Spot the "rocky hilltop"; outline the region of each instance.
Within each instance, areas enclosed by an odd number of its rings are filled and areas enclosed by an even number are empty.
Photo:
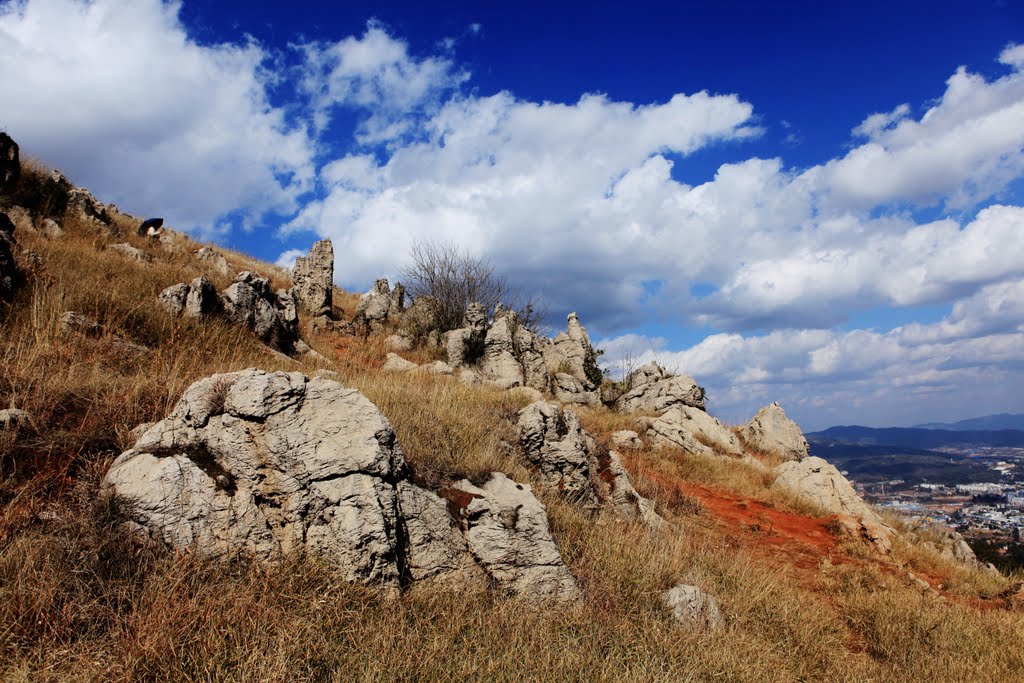
[[[980,563],[951,530],[916,526],[868,506],[836,468],[812,454],[800,429],[775,402],[741,425],[725,425],[707,410],[708,396],[695,378],[650,363],[615,381],[602,375],[589,333],[574,312],[553,338],[538,333],[511,308],[467,305],[460,327],[442,329],[427,297],[410,298],[401,284],[380,279],[363,295],[338,290],[331,241],[319,241],[289,272],[214,246],[197,244],[158,220],[142,220],[101,201],[60,174],[22,163],[13,139],[0,138],[0,301],[3,329],[0,434],[5,510],[0,521],[0,641],[6,675],[131,679],[175,672],[183,678],[321,679],[335,677],[422,679],[601,679],[872,680],[913,675],[925,681],[972,664],[996,678],[1020,664],[1019,584]],[[1015,647],[1005,651],[981,635],[998,632]],[[926,628],[930,645],[897,635]]]

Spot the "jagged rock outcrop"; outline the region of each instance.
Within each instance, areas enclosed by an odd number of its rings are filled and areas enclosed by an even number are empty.
[[[292,270],[293,293],[299,306],[313,315],[332,315],[332,304],[334,261],[333,243],[329,239],[316,242],[306,257],[298,257]]]
[[[687,405],[677,404],[666,411],[652,423],[649,433],[657,445],[662,444],[677,445],[689,449],[693,447],[690,439],[680,435],[680,431],[689,433],[698,443],[722,454],[739,457],[744,455],[743,447],[736,435],[715,418],[704,411]]]
[[[618,453],[600,449],[592,436],[582,429],[578,416],[574,411],[562,408],[557,402],[537,401],[520,411],[517,423],[520,447],[527,461],[538,471],[545,486],[557,491],[570,500],[589,508],[607,507],[619,518],[629,521],[637,521],[654,530],[663,528],[668,523],[657,514],[652,503],[638,494],[632,485]]]
[[[611,438],[612,447],[622,449],[638,449],[643,447],[643,443],[636,431],[628,430],[621,430],[612,433]]]
[[[495,472],[481,487],[464,480],[453,485],[451,492],[469,549],[474,557],[500,589],[533,602],[551,601],[572,602],[580,599],[582,594],[575,580],[565,566],[549,529],[546,508],[533,494],[530,485],[516,483],[503,474]]]
[[[860,537],[874,545],[878,551],[886,554],[891,551],[891,539],[895,531],[883,522],[877,514],[856,492],[848,480],[831,464],[821,458],[809,457],[803,460],[784,463],[776,468],[777,477],[771,488],[784,488],[794,493],[799,497],[839,517],[839,521],[851,535]]]
[[[298,342],[298,326],[297,307],[291,293],[285,290],[272,291],[268,280],[247,271],[238,275],[234,283],[218,294],[212,284],[204,277],[197,278],[190,284],[181,283],[164,289],[158,297],[158,303],[170,313],[200,319],[214,315],[221,315],[231,322],[248,328],[265,343],[287,353],[293,352]]]
[[[788,461],[800,461],[810,456],[809,446],[799,426],[787,417],[783,409],[776,401],[759,410],[749,423],[739,429],[740,437],[751,447],[764,453],[774,455]]]
[[[14,236],[15,226],[6,213],[0,213],[0,301],[10,301],[16,289],[20,284],[23,278],[15,258],[17,244]]]
[[[370,331],[380,330],[390,317],[400,315],[404,309],[405,288],[398,282],[392,290],[387,279],[382,278],[375,281],[374,288],[362,295],[357,306],[355,318],[356,322],[366,327]]]
[[[190,386],[169,417],[151,427],[133,447],[117,458],[103,481],[103,488],[121,498],[134,522],[167,545],[214,557],[243,552],[265,562],[294,554],[309,553],[334,563],[349,580],[398,588],[397,481],[405,476],[406,466],[389,424],[376,407],[358,392],[327,379],[309,379],[298,373],[268,373],[254,370],[211,376]]]
[[[446,333],[442,339],[447,355],[447,363],[454,368],[459,368],[467,364],[475,364],[483,354],[487,330],[487,312],[480,303],[471,303],[467,308],[463,322],[463,327]]]
[[[519,431],[519,442],[525,456],[540,473],[546,485],[570,499],[585,505],[598,505],[597,477],[599,463],[592,453],[597,449],[593,439],[583,431],[576,413],[570,410],[564,410],[555,402],[538,401],[520,410],[517,424]]]
[[[483,357],[480,362],[481,375],[491,384],[501,389],[525,385],[524,368],[516,356],[516,334],[519,328],[515,312],[508,309],[501,308],[495,312],[495,318],[485,336]]]
[[[197,258],[203,266],[219,274],[227,276],[230,272],[230,268],[226,257],[220,252],[205,246],[194,252]]]
[[[596,356],[586,329],[580,323],[577,315],[574,311],[567,316],[567,331],[558,333],[545,350],[545,362],[551,374],[562,373],[570,375],[580,382],[586,392],[596,389],[593,375],[595,368]]]
[[[667,527],[669,523],[657,513],[652,502],[641,496],[634,488],[622,463],[620,454],[611,449],[608,453],[608,460],[600,477],[609,484],[610,490],[609,502],[616,516],[627,521],[636,521],[641,523],[649,529],[657,531]]]
[[[680,584],[665,592],[662,596],[663,603],[670,613],[673,620],[679,625],[690,630],[707,631],[724,627],[725,623],[716,600],[711,596],[696,586]]]
[[[713,457],[717,454],[714,450],[697,440],[695,436],[680,420],[670,417],[661,416],[654,418],[639,418],[637,424],[643,428],[647,437],[655,448],[679,448],[689,454]]]
[[[6,133],[0,131],[0,193],[11,192],[17,185],[20,175],[20,154],[19,145]]]
[[[656,363],[649,363],[631,372],[625,379],[626,391],[613,402],[617,410],[624,413],[649,412],[660,415],[675,406],[688,406],[705,411],[705,391],[687,374],[671,375]]]
[[[577,600],[580,593],[551,536],[545,509],[529,488],[495,472],[481,488],[462,480],[445,492],[445,498],[414,485],[391,426],[369,399],[329,378],[252,369],[204,378],[188,388],[168,418],[147,427],[133,447],[117,458],[102,482],[103,492],[117,496],[137,530],[172,547],[214,558],[243,554],[268,563],[296,555],[312,555],[333,564],[348,580],[395,590],[411,584],[432,583],[463,590],[479,589],[490,583],[533,602]]]

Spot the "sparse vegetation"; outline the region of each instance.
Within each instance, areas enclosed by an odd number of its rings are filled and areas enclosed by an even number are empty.
[[[523,398],[426,374],[382,375],[383,341],[324,334],[309,341],[327,360],[304,365],[269,351],[247,332],[213,320],[203,325],[170,318],[151,304],[162,287],[193,278],[201,271],[191,244],[177,253],[129,235],[128,242],[155,255],[153,265],[138,266],[105,249],[108,239],[66,217],[61,240],[18,233],[21,244],[41,255],[44,267],[0,319],[0,406],[26,408],[36,416],[36,427],[0,433],[0,673],[5,680],[360,680],[853,681],[1018,680],[1024,667],[1024,614],[1008,599],[1014,580],[963,568],[908,542],[897,542],[891,561],[849,552],[829,534],[820,512],[769,488],[771,475],[741,462],[645,448],[622,454],[634,484],[677,527],[663,536],[583,511],[542,489],[508,445]],[[303,558],[267,569],[240,560],[213,563],[146,544],[123,529],[121,512],[98,492],[100,480],[114,457],[129,445],[129,429],[164,416],[189,384],[206,375],[251,367],[315,372],[319,365],[338,372],[344,382],[363,391],[389,417],[417,480],[434,485],[499,469],[520,481],[531,481],[548,509],[554,536],[587,598],[580,607],[536,611],[491,595],[469,596],[417,589],[395,600],[346,583],[329,568]],[[663,617],[659,593],[679,580],[699,584],[717,597],[728,620],[725,631],[708,636],[677,630]],[[613,431],[635,428],[636,417],[593,408],[579,410],[585,427],[606,447]],[[101,336],[61,335],[58,319],[67,309],[86,313],[104,326]],[[287,287],[284,273],[229,253],[232,265],[258,270]],[[128,360],[115,350],[118,337],[148,346],[148,354]],[[925,576],[945,597],[923,591],[908,579],[906,569]],[[793,536],[783,523],[821,535],[814,546]],[[433,360],[433,351],[418,349],[406,355],[415,361]]]

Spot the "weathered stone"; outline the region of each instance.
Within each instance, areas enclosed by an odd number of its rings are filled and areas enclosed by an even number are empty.
[[[463,369],[459,371],[459,379],[463,384],[472,385],[477,385],[481,384],[481,379],[477,373],[468,369]]]
[[[0,410],[0,431],[12,431],[16,429],[28,427],[33,424],[33,417],[31,413],[27,411],[14,408]]]
[[[226,257],[221,253],[209,247],[204,246],[195,252],[197,258],[204,266],[217,273],[227,276],[230,272],[230,268]]]
[[[119,243],[108,246],[109,250],[117,252],[131,260],[141,263],[151,263],[152,257],[147,253],[127,243]]]
[[[887,553],[891,550],[891,537],[895,532],[883,522],[869,505],[857,494],[848,480],[831,464],[821,458],[809,457],[803,460],[784,463],[776,468],[778,475],[772,485],[772,489],[779,488],[787,489],[807,501],[830,513],[855,519],[859,527],[858,533],[875,545],[880,552]]]
[[[44,218],[40,224],[39,233],[43,236],[52,239],[60,238],[65,233],[57,222],[50,218]]]
[[[389,284],[387,279],[378,279],[371,290],[362,295],[356,309],[356,318],[371,323],[382,323],[387,320],[393,301]]]
[[[556,335],[552,344],[545,349],[545,358],[548,373],[552,375],[562,373],[571,375],[581,383],[585,391],[595,390],[595,386],[588,375],[588,363],[593,363],[595,358],[588,333],[579,322],[577,313],[570,313],[567,318],[567,332]]]
[[[333,274],[334,270],[334,254],[331,240],[322,240],[315,243],[306,257],[298,257],[292,271],[293,292],[299,306],[313,315],[332,315]]]
[[[693,433],[682,425],[679,420],[670,415],[638,420],[637,424],[644,428],[646,436],[655,448],[679,448],[689,454],[712,457],[716,455],[715,451],[697,440]]]
[[[92,337],[98,337],[102,335],[103,329],[100,323],[94,319],[83,314],[72,311],[65,311],[61,316],[59,320],[59,330],[62,336],[66,336],[72,334],[80,334]]]
[[[497,317],[487,332],[485,339],[483,357],[480,363],[481,373],[490,384],[501,389],[524,385],[524,376],[523,369],[516,357],[513,336],[516,323],[514,312],[507,311],[501,317]]]
[[[14,190],[20,177],[20,160],[19,145],[6,133],[0,131],[0,193],[7,193]]]
[[[382,372],[392,372],[397,373],[411,371],[418,367],[415,363],[411,362],[394,353],[387,353],[386,361],[382,367]]]
[[[639,449],[644,446],[636,431],[629,430],[622,430],[612,433],[611,438],[611,442],[614,447],[622,449]]]
[[[465,480],[455,483],[451,493],[470,551],[498,588],[533,603],[550,601],[561,602],[576,602],[582,597],[581,591],[563,561],[549,530],[546,509],[535,497],[530,486],[516,483],[503,474],[495,472],[480,488]]]
[[[397,484],[400,516],[404,525],[407,548],[405,555],[405,569],[409,580],[419,583],[429,583],[459,590],[479,590],[486,587],[486,575],[473,559],[465,539],[448,509],[448,502],[435,494],[405,481]]]
[[[774,402],[760,409],[748,424],[740,428],[739,432],[742,439],[753,448],[764,453],[776,456],[784,460],[799,461],[810,456],[809,446],[799,426],[787,417],[784,411],[778,403]]]
[[[657,531],[667,527],[669,523],[657,513],[652,502],[641,496],[632,485],[627,472],[621,461],[621,457],[615,450],[609,450],[608,455],[608,460],[601,474],[602,479],[608,482],[610,489],[610,504],[616,516],[627,521],[638,521],[652,531]]]
[[[698,441],[723,454],[739,457],[745,454],[741,443],[734,433],[709,414],[699,409],[684,405],[675,405],[660,416],[659,421],[664,422],[672,422],[693,435]]]
[[[172,315],[177,316],[183,313],[190,290],[190,286],[184,283],[180,283],[166,288],[162,291],[158,297],[158,304]]]
[[[597,406],[600,402],[597,391],[587,391],[584,384],[574,376],[566,373],[556,373],[553,379],[552,387],[555,399],[563,403]]]
[[[358,392],[321,377],[310,380],[298,373],[267,373],[253,369],[205,378],[189,387],[170,416],[147,431],[134,447],[116,459],[103,482],[103,489],[119,497],[134,522],[171,547],[214,557],[246,553],[262,561],[274,561],[291,554],[310,554],[335,564],[349,580],[392,588],[399,586],[398,496],[394,484],[405,476],[407,468],[390,426],[374,405]]]
[[[521,410],[518,417],[519,443],[527,459],[538,469],[545,484],[570,499],[586,505],[596,505],[599,501],[595,479],[599,466],[592,453],[594,449],[593,441],[583,431],[576,413],[570,410],[564,410],[555,402],[538,401]]]
[[[688,375],[670,375],[662,368],[655,363],[650,363],[631,373],[625,380],[628,391],[621,395],[615,403],[615,408],[621,412],[650,412],[660,415],[675,405],[683,405],[705,410],[705,391]]]
[[[221,303],[213,284],[204,277],[200,276],[192,281],[188,287],[183,312],[187,317],[196,318],[201,318],[214,313],[220,308]],[[168,296],[177,296],[175,291]]]
[[[447,364],[440,360],[421,365],[416,368],[417,371],[435,375],[442,375],[449,376],[454,374],[454,370]]]
[[[680,584],[665,592],[662,597],[663,603],[670,612],[672,619],[679,625],[689,630],[702,631],[708,631],[724,627],[725,623],[716,600],[696,586]]]

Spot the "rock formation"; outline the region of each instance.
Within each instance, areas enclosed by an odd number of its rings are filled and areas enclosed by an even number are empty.
[[[848,532],[873,544],[878,551],[886,553],[891,552],[891,538],[895,531],[884,523],[867,503],[857,494],[848,480],[831,464],[821,458],[809,457],[799,461],[786,462],[776,468],[777,477],[771,487],[787,489],[803,499],[838,517],[840,522]]]
[[[546,509],[536,498],[528,485],[516,483],[501,473],[493,473],[480,488],[463,479],[453,486],[457,515],[463,526],[466,540],[472,554],[500,589],[533,601],[569,602],[581,598],[580,589],[564,564],[549,530]]]
[[[196,257],[204,266],[221,275],[227,276],[230,272],[230,268],[227,259],[222,253],[211,248],[204,246],[195,252]]]
[[[0,131],[0,193],[7,193],[12,191],[17,185],[20,175],[20,162],[19,145],[7,134]]]
[[[118,243],[107,247],[112,251],[119,253],[129,259],[146,265],[152,261],[152,257],[147,253],[127,243]]]
[[[202,276],[187,284],[181,283],[164,289],[158,297],[159,304],[173,315],[180,315],[200,319],[215,315],[221,315],[231,322],[251,329],[265,343],[287,353],[293,352],[298,342],[298,321],[295,301],[290,292],[285,290],[271,291],[269,281],[247,271],[237,275],[236,282],[218,294],[212,284]]]
[[[799,426],[787,417],[784,411],[776,401],[759,410],[749,423],[740,428],[739,433],[742,439],[753,448],[764,453],[774,455],[786,461],[800,461],[810,456],[809,446]]]
[[[640,522],[652,529],[660,529],[668,524],[656,512],[652,503],[638,494],[633,487],[618,453],[611,451],[602,452],[593,437],[581,428],[579,419],[574,411],[562,408],[557,402],[538,401],[520,410],[517,424],[519,435],[519,446],[528,462],[538,471],[545,486],[558,492],[571,501],[589,508],[607,507],[620,519]]]
[[[495,472],[481,488],[460,480],[441,496],[411,484],[402,451],[386,418],[361,394],[325,377],[308,378],[301,374],[250,370],[207,377],[190,386],[167,418],[147,428],[132,448],[116,459],[103,481],[103,491],[118,497],[137,530],[172,547],[210,557],[245,554],[265,563],[296,555],[311,555],[329,562],[350,581],[396,590],[414,583],[436,583],[460,589],[480,588],[489,583],[532,602],[577,600],[579,591],[550,534],[545,508],[526,486]]]
[[[676,623],[685,628],[698,631],[707,631],[724,627],[725,623],[716,600],[698,587],[684,584],[679,584],[663,594],[662,601]]]
[[[649,433],[656,445],[665,444],[681,446],[688,449],[693,447],[690,440],[679,436],[680,431],[687,432],[699,443],[721,454],[739,457],[745,453],[739,440],[733,432],[723,425],[715,418],[702,410],[683,404],[677,404],[666,411],[652,423]]]
[[[334,261],[333,246],[331,240],[322,240],[315,243],[306,257],[298,257],[292,270],[293,293],[300,308],[315,316],[323,315],[332,316],[332,304]]]
[[[648,412],[661,415],[674,406],[688,406],[705,411],[705,391],[688,374],[671,375],[656,363],[649,363],[630,373],[625,380],[626,391],[614,401],[615,408],[623,413]]]
[[[382,330],[391,317],[397,318],[404,310],[405,296],[404,286],[397,282],[392,291],[387,279],[377,279],[371,290],[362,295],[356,309],[355,323],[367,332]]]

